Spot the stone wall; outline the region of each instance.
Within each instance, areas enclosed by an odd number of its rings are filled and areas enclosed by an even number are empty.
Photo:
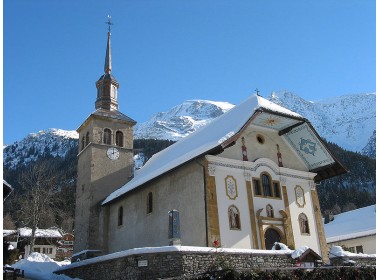
[[[203,250],[204,251],[173,249],[176,246],[171,246],[168,251],[162,252],[133,252],[122,255],[118,253],[113,254],[106,258],[102,257],[87,260],[67,266],[63,269],[56,272],[58,274],[64,274],[73,278],[107,280],[118,279],[153,279],[188,276],[194,275],[205,272],[211,269],[225,268],[244,269],[293,267],[295,263],[291,256],[282,252],[273,252],[254,250],[247,250],[248,252],[227,252],[210,248],[203,248],[209,251]]]
[[[376,257],[372,257],[364,256],[366,257],[356,256],[344,256],[346,257],[342,257],[330,258],[331,264],[335,266],[344,266],[348,265],[359,266],[365,266],[376,265]]]

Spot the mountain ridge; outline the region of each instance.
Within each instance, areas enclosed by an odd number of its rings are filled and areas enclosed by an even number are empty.
[[[375,94],[346,95],[327,99],[320,101],[308,101],[288,91],[272,92],[268,100],[300,114],[307,118],[322,137],[328,141],[334,143],[347,150],[361,153],[375,159],[376,151],[376,134],[375,125],[376,121]],[[135,126],[135,139],[155,139],[176,141],[190,134],[235,106],[230,103],[205,100],[188,100],[164,112],[159,112],[146,121]],[[29,134],[23,139],[3,148],[3,168],[15,168],[21,164],[26,164],[45,154],[55,157],[64,157],[68,150],[76,145],[78,141],[78,135],[76,131],[68,131],[60,129],[49,129]]]
[[[283,91],[279,92],[272,92],[269,99],[275,103],[285,107],[302,115],[309,120],[314,127],[321,136],[331,142],[335,143],[348,150],[356,152],[361,152],[367,145],[374,133],[376,126],[376,93],[371,93],[351,94],[333,97],[317,101],[308,101],[289,91]]]

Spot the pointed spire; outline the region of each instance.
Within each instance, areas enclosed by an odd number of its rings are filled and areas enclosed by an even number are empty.
[[[111,53],[111,38],[110,40],[111,35],[110,28],[113,23],[111,23],[111,16],[108,16],[108,21],[105,23],[108,24],[108,36],[106,53],[105,60],[104,69],[104,73],[99,79],[96,83],[97,91],[97,98],[95,102],[95,108],[97,109],[114,110],[118,110],[117,92],[119,87],[119,85],[114,76],[111,75],[112,68]]]
[[[106,52],[104,70],[105,74],[110,74],[112,70],[112,66],[111,51],[111,25],[113,25],[113,23],[111,21],[111,17],[112,16],[108,15],[108,21],[105,23],[108,24],[108,36]]]

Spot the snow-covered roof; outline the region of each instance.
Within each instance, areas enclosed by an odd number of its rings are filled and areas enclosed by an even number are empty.
[[[327,243],[356,238],[376,234],[376,205],[372,205],[366,207],[354,210],[339,214],[334,216],[334,220],[324,225],[325,232]]]
[[[222,148],[226,146],[235,139],[244,128],[252,122],[256,125],[266,127],[280,131],[284,131],[284,136],[290,144],[303,133],[312,138],[317,145],[317,155],[316,157],[322,166],[330,166],[337,163],[323,146],[314,130],[306,121],[302,116],[261,97],[262,96],[252,95],[247,100],[231,109],[205,126],[162,151],[154,155],[140,170],[136,171],[133,179],[123,186],[112,193],[103,201],[103,205],[152,180],[195,158],[205,154],[218,147]],[[292,128],[296,126],[300,126],[295,133]],[[305,162],[305,164],[311,168],[312,163]],[[259,115],[254,119],[255,112]]]
[[[376,255],[374,254],[369,254],[357,253],[353,253],[348,251],[342,250],[344,249],[340,246],[332,246],[332,247],[329,252],[329,258],[344,257],[357,257],[366,258],[371,257],[369,258],[376,257]]]
[[[61,232],[57,229],[49,228],[51,229],[36,229],[35,236],[37,238],[62,238],[62,236]],[[30,228],[19,228],[18,230],[20,237],[31,237],[32,233],[32,229]]]
[[[6,237],[17,233],[17,230],[11,230],[3,229],[3,237]]]

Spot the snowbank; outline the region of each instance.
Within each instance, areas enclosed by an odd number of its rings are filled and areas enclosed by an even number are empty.
[[[291,248],[290,250],[288,246],[284,244],[279,242],[275,242],[273,245],[272,250],[280,250],[289,251],[291,252],[292,251]]]
[[[59,269],[71,263],[68,261],[56,262],[46,255],[34,252],[27,258],[19,261],[11,267],[16,268],[23,270],[26,278],[40,280],[67,280],[72,278],[62,275],[57,275],[52,272]]]

